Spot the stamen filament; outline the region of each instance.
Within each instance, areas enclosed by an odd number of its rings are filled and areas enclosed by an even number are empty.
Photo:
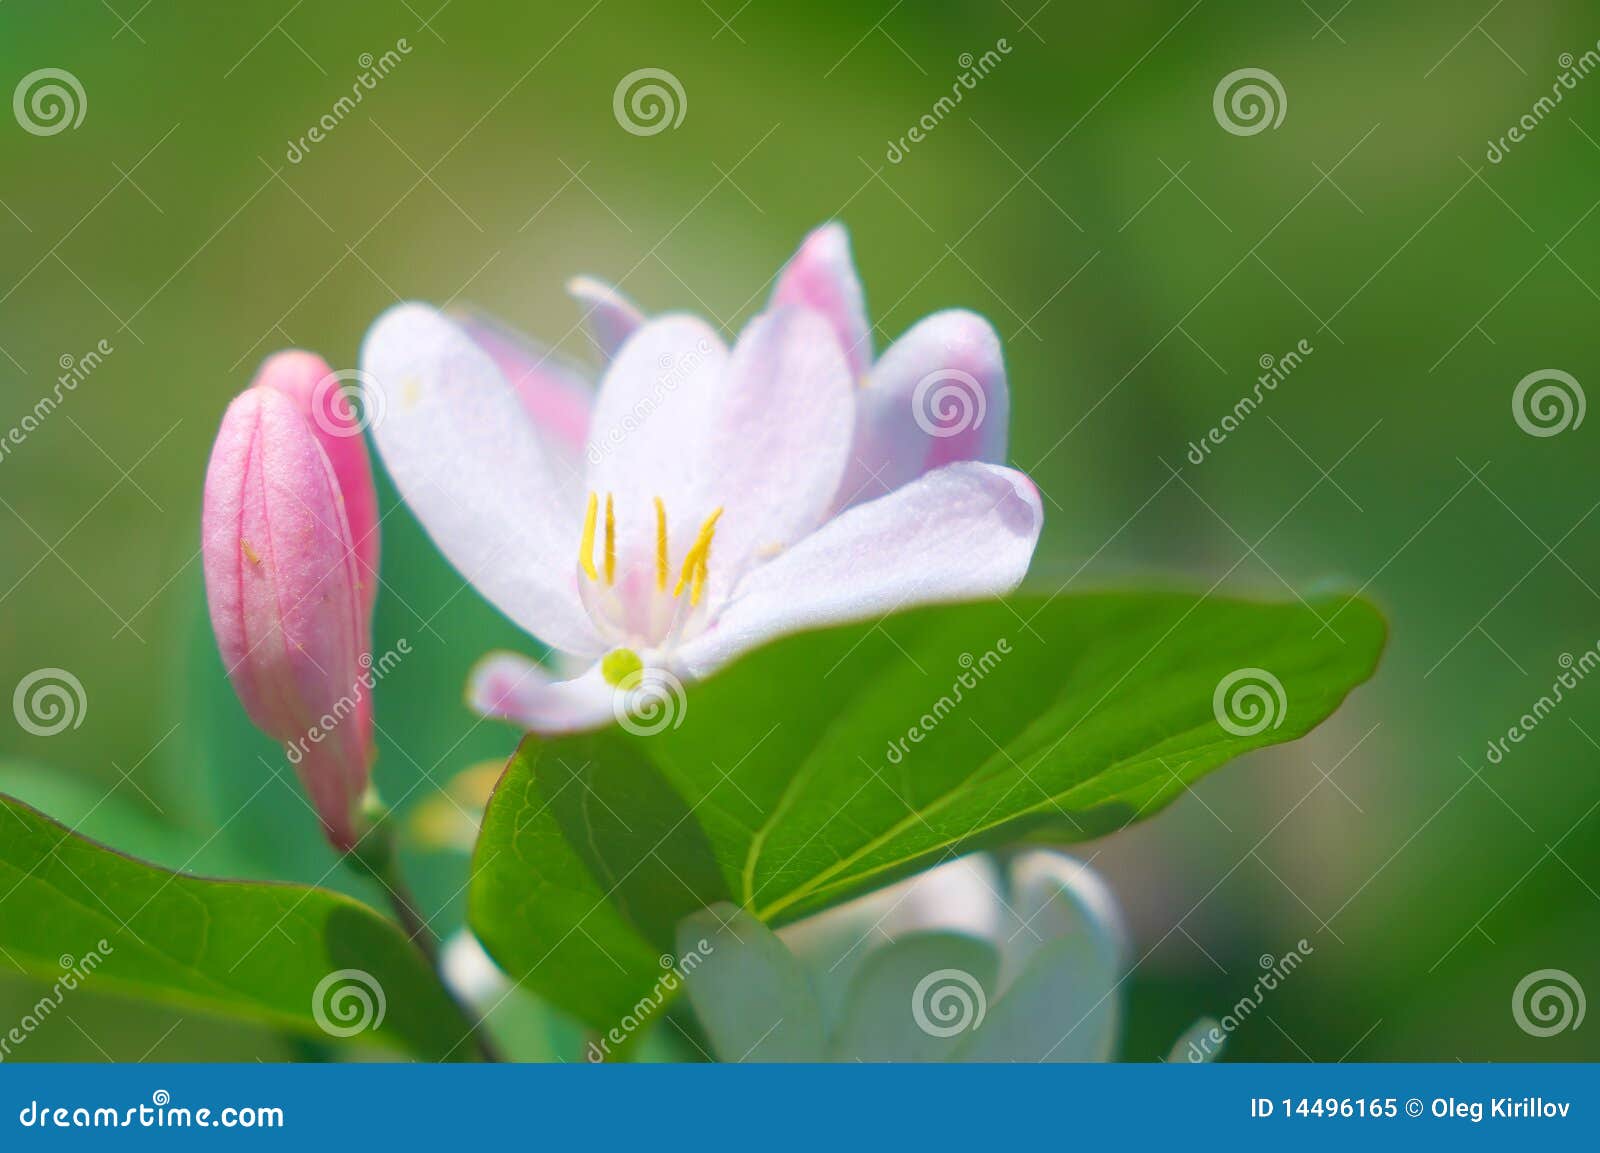
[[[691,607],[698,604],[706,580],[708,558],[716,524],[724,509],[719,507],[707,518],[685,556],[680,575],[672,594],[675,599],[692,582]]]
[[[616,557],[615,523],[613,497],[609,492],[606,497],[605,516],[605,552],[604,561],[606,582],[608,586],[614,584]]]
[[[588,498],[578,557],[580,566],[591,580],[598,580],[599,575],[593,563],[593,553],[598,501],[596,493],[590,492]]]
[[[664,591],[668,581],[668,531],[665,506],[660,496],[654,498],[657,525],[656,544],[656,586],[658,591]]]

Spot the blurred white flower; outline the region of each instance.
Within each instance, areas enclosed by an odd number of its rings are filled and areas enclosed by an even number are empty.
[[[715,939],[715,950],[686,981],[690,998],[719,1060],[1084,1061],[1112,1059],[1119,1041],[1123,981],[1131,960],[1127,934],[1112,892],[1091,868],[1066,854],[1038,848],[999,858],[984,854],[966,857],[773,933],[745,912],[723,904],[684,920],[680,937]]]

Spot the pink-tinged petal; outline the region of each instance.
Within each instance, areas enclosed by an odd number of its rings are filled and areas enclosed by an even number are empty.
[[[590,277],[575,277],[567,283],[567,290],[584,310],[583,320],[588,334],[603,362],[610,362],[630,335],[645,323],[645,316],[635,304],[611,285]]]
[[[603,679],[598,663],[574,679],[555,681],[541,665],[515,654],[502,652],[489,654],[476,665],[470,674],[467,692],[468,706],[483,716],[504,720],[530,731],[553,734],[592,730],[615,722],[614,698],[617,691]]]
[[[862,287],[852,258],[848,233],[842,224],[829,222],[810,233],[778,277],[771,299],[771,307],[790,305],[811,309],[822,314],[834,328],[855,379],[864,379],[871,366],[873,357],[870,324],[867,317]]]
[[[1009,415],[1009,397],[1000,339],[984,318],[965,310],[947,310],[924,318],[892,345],[873,367],[869,383],[858,396],[858,423],[850,471],[841,488],[839,504],[845,506],[878,497],[937,467],[964,460],[1004,463]]]
[[[568,460],[581,476],[582,467],[579,463],[586,443],[595,390],[585,372],[576,364],[497,320],[476,311],[454,308],[448,315],[490,356],[508,384],[516,391],[531,422],[554,458]]]
[[[623,346],[605,374],[597,399],[587,452],[588,467],[586,488],[600,497],[614,496],[620,584],[635,578],[653,582],[656,532],[655,498],[661,498],[668,513],[673,558],[683,556],[708,509],[700,508],[704,477],[719,466],[707,453],[729,354],[714,330],[698,318],[675,314],[646,322]]]
[[[1037,488],[1023,474],[999,466],[965,461],[929,473],[883,498],[848,509],[785,553],[746,574],[712,627],[677,652],[686,672],[703,677],[734,656],[776,635],[852,620],[871,620],[918,605],[1003,595],[1015,588],[1027,571],[1043,521]]]
[[[600,645],[577,595],[574,564],[581,525],[581,507],[565,497],[573,483],[562,461],[554,460],[493,360],[456,324],[428,305],[404,304],[386,311],[369,333],[362,348],[363,385],[378,451],[408,506],[456,570],[513,621],[553,647],[576,653],[599,652]]]
[[[335,373],[321,357],[307,351],[287,350],[268,357],[258,370],[253,384],[273,388],[289,397],[308,422],[333,469],[360,567],[365,623],[369,623],[378,588],[380,534],[376,494],[370,458],[363,435],[364,426],[345,389],[346,377]]]
[[[724,598],[747,567],[804,539],[826,519],[846,466],[854,425],[855,388],[841,348],[825,320],[814,312],[784,307],[755,318],[739,336],[722,383],[704,452],[706,468],[697,516],[722,507],[708,564],[712,599]]]
[[[373,747],[359,660],[366,638],[358,562],[334,472],[311,427],[288,396],[272,388],[254,387],[237,398],[225,413],[208,468],[202,518],[202,557],[211,619],[228,675],[252,721],[270,737],[282,741],[334,845],[345,850],[355,842],[357,806],[367,783]]]

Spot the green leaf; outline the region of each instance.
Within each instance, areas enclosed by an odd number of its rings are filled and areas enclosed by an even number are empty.
[[[774,926],[817,912],[960,853],[1043,835],[1058,842],[1091,839],[1151,816],[1206,773],[1242,752],[1299,738],[1328,716],[1374,669],[1386,635],[1382,617],[1363,599],[1334,596],[1303,603],[1266,603],[1173,593],[1125,593],[1033,598],[923,609],[884,620],[788,637],[748,655],[651,718],[652,736],[612,729],[557,740],[525,739],[490,802],[474,860],[468,917],[488,950],[508,972],[596,1028],[609,1028],[649,991],[681,917],[728,900]]]
[[[117,993],[274,1025],[326,1040],[336,1036],[357,1036],[364,1042],[435,1058],[471,1058],[467,1024],[419,954],[394,924],[353,900],[324,890],[293,885],[203,879],[151,866],[83,838],[17,800],[0,797],[0,956],[61,992],[58,1006],[74,987]]]

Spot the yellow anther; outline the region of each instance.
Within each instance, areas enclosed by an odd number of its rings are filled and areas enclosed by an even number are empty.
[[[591,580],[598,580],[598,573],[593,562],[593,552],[598,502],[596,493],[590,492],[588,498],[578,557],[580,566]]]
[[[604,532],[605,555],[604,559],[606,583],[610,585],[614,584],[616,561],[615,519],[612,494],[608,493],[606,499]]]
[[[691,607],[698,604],[706,579],[708,558],[716,524],[723,512],[723,508],[718,508],[707,518],[685,556],[680,575],[672,594],[674,598],[681,594],[687,586],[693,583],[691,594]]]
[[[708,548],[699,554],[691,588],[691,607],[697,606],[701,599],[705,584],[708,578]]]
[[[664,591],[668,581],[668,531],[665,506],[660,497],[654,497],[657,529],[656,538],[656,584],[658,591]]]

